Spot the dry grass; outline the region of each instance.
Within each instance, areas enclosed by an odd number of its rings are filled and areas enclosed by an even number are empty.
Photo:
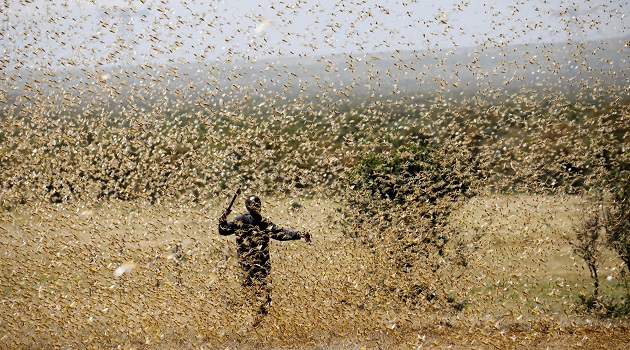
[[[622,347],[630,342],[630,333],[626,320],[603,320],[574,314],[578,293],[588,290],[590,281],[580,261],[574,258],[564,236],[586,205],[580,197],[505,196],[474,198],[453,218],[452,227],[464,227],[458,238],[476,246],[470,252],[467,267],[453,265],[439,282],[467,305],[462,311],[455,310],[442,300],[406,305],[377,289],[381,277],[400,278],[400,272],[388,270],[370,252],[339,232],[337,204],[324,200],[303,201],[297,208],[284,199],[266,203],[266,213],[278,223],[311,230],[315,239],[311,245],[301,241],[272,243],[273,306],[267,319],[256,331],[247,326],[252,317],[242,306],[233,238],[217,236],[215,226],[221,202],[194,207],[171,204],[154,205],[120,202],[89,207],[70,205],[25,206],[14,212],[3,214],[1,252],[3,329],[0,346],[10,348],[212,348],[413,348],[417,347],[486,348],[563,348]],[[607,293],[606,284],[617,283],[619,262],[609,257],[603,270],[613,281],[604,281],[603,295]],[[127,268],[119,278],[114,273],[124,263]],[[175,254],[174,246],[180,246],[183,254]]]
[[[591,296],[593,285],[584,263],[573,254],[569,241],[576,225],[594,210],[590,200],[607,192],[620,203],[627,199],[630,135],[629,40],[626,15],[627,1],[537,2],[536,12],[528,2],[348,2],[276,2],[234,6],[233,2],[165,1],[61,1],[3,1],[0,12],[9,14],[0,34],[4,56],[0,65],[0,349],[214,348],[623,348],[629,346],[628,318],[604,318],[599,310],[584,311],[584,296]],[[273,303],[264,322],[255,329],[240,287],[235,238],[217,235],[218,216],[237,186],[255,190],[263,198],[264,212],[278,224],[311,231],[313,241],[272,242]],[[614,252],[626,244],[621,234],[599,254],[600,304],[624,307],[630,296],[627,270]],[[611,199],[611,214],[625,210]],[[616,232],[625,232],[626,223],[619,219]],[[470,195],[478,196],[459,206]]]

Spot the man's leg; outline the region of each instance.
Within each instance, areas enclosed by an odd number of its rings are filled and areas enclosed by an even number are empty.
[[[254,300],[254,320],[253,325],[255,326],[259,324],[264,318],[268,314],[268,310],[270,306],[271,300],[271,289],[270,282],[267,276],[259,275],[257,280],[256,278],[252,287],[255,295]]]

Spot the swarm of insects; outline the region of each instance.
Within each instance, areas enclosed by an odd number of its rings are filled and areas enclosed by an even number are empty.
[[[5,1],[0,6],[0,285],[0,348],[256,348],[585,347],[622,347],[628,344],[630,233],[629,187],[630,169],[630,56],[627,1],[616,0],[536,2],[508,1],[293,1],[240,2],[176,0],[108,1]],[[260,213],[246,205],[253,195],[262,201]],[[245,267],[258,264],[265,273],[256,275]]]

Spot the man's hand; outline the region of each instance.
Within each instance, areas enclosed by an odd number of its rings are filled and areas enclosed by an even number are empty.
[[[298,233],[300,238],[304,238],[305,242],[311,242],[311,240],[310,233],[305,231],[304,232],[300,232]]]
[[[220,218],[219,219],[220,222],[224,222],[227,221],[227,218],[230,213],[231,213],[231,209],[225,209],[222,214]]]

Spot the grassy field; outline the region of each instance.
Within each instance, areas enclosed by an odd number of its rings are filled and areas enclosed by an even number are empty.
[[[0,228],[2,331],[0,347],[5,348],[337,348],[623,348],[630,344],[630,327],[625,319],[602,319],[578,312],[578,294],[591,292],[592,282],[581,260],[573,255],[565,237],[590,205],[578,196],[522,196],[475,197],[453,216],[450,229],[458,232],[456,241],[468,247],[467,266],[453,265],[434,282],[465,306],[459,311],[440,298],[412,305],[395,299],[377,288],[383,279],[409,279],[386,265],[358,243],[340,233],[338,204],[324,199],[297,201],[284,198],[263,203],[266,214],[288,228],[307,228],[313,235],[313,242],[273,242],[272,247],[273,306],[267,318],[257,330],[248,326],[251,318],[240,293],[234,238],[218,236],[215,223],[224,201],[208,202],[195,207],[170,203],[153,205],[136,202],[111,202],[88,206],[72,204],[25,206],[3,213]],[[606,254],[601,258],[602,296],[618,298],[621,263]]]
[[[621,4],[602,5],[586,2],[587,9],[569,3],[536,12],[542,16],[517,15],[519,7],[483,6],[484,13],[493,15],[492,29],[467,31],[446,14],[463,10],[469,2],[441,6],[418,27],[418,38],[402,36],[387,23],[390,11],[394,24],[412,14],[340,1],[328,19],[318,4],[272,4],[268,14],[253,9],[225,26],[215,5],[197,11],[187,4],[133,4],[99,7],[99,19],[84,22],[62,7],[48,6],[26,22],[12,17],[0,85],[0,349],[176,349],[260,348],[269,349],[478,348],[630,348],[630,262],[627,258],[630,209],[630,101],[628,53],[630,44]],[[273,303],[261,326],[252,328],[251,306],[241,287],[235,237],[218,236],[216,220],[238,186],[262,196],[264,214],[283,227],[310,231],[314,241],[272,242]],[[586,262],[574,252],[577,225],[584,223],[599,214],[589,233],[597,233],[598,297]],[[320,24],[327,44],[316,46],[317,29],[286,32],[301,7]],[[255,21],[266,21],[274,18],[273,34],[259,32]],[[138,7],[138,22],[105,17],[129,17],[126,7]],[[339,13],[349,11],[356,20],[337,24]],[[197,26],[198,41],[180,29]],[[547,31],[534,42],[525,39],[538,30]],[[547,24],[550,13],[560,21],[557,29]],[[376,46],[367,45],[366,39],[386,38]],[[76,31],[86,31],[85,42],[77,42]],[[145,24],[139,39],[127,41]],[[240,198],[234,215],[243,209]]]
[[[421,347],[540,348],[624,348],[630,341],[627,318],[605,318],[584,311],[583,297],[592,295],[593,284],[584,262],[573,254],[569,243],[575,228],[594,209],[585,196],[608,180],[606,168],[619,169],[627,163],[628,105],[626,100],[618,104],[599,104],[591,109],[546,107],[538,109],[502,105],[495,110],[461,108],[445,111],[413,105],[393,115],[370,106],[342,113],[304,115],[285,108],[253,120],[249,114],[228,111],[164,116],[157,109],[138,118],[115,114],[78,116],[60,113],[59,124],[39,123],[34,115],[3,119],[2,185],[0,200],[0,316],[0,348],[413,348]],[[348,205],[353,185],[348,175],[356,164],[371,154],[392,155],[392,151],[423,144],[424,140],[438,143],[446,156],[457,161],[431,164],[438,171],[432,185],[448,180],[458,184],[456,163],[468,163],[478,194],[453,212],[443,233],[449,237],[441,255],[427,256],[405,272],[397,262],[396,250],[426,234],[428,212],[399,231],[396,226],[417,207],[401,213],[383,198],[370,223],[390,223],[382,230],[366,225],[346,236],[342,222],[353,214]],[[255,330],[239,284],[234,237],[218,236],[216,219],[237,185],[260,189],[268,216],[287,227],[312,231],[314,242],[273,242],[272,251],[273,304],[266,320]],[[621,261],[606,248],[599,257],[601,302],[621,305],[628,293]],[[411,185],[412,194],[427,192],[411,177],[403,177],[393,185]],[[372,236],[390,240],[367,245],[360,240]],[[392,170],[382,175],[388,179],[398,173]],[[379,199],[368,194],[365,203]],[[561,194],[578,192],[585,197]],[[446,209],[435,205],[429,211]],[[293,197],[272,197],[274,193]]]

